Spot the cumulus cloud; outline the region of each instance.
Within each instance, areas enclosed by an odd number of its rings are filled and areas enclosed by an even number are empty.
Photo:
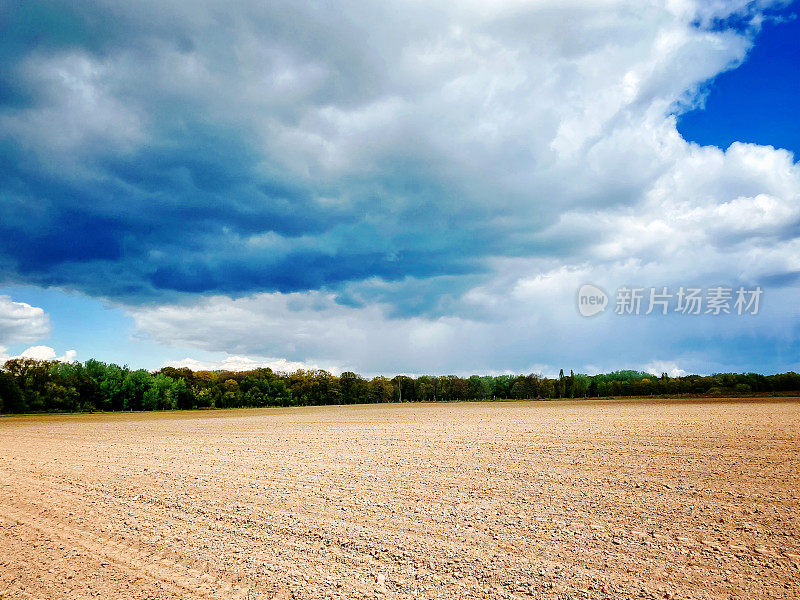
[[[48,316],[42,308],[32,306],[23,302],[15,302],[8,296],[0,295],[0,342],[4,345],[31,342],[48,336],[50,329]]]
[[[552,374],[562,367],[588,372],[633,368],[649,370],[661,368],[664,355],[676,357],[665,371],[678,374],[682,371],[708,373],[726,370],[751,370],[753,357],[789,369],[795,365],[784,361],[795,351],[800,316],[796,308],[787,318],[786,306],[793,306],[795,290],[766,289],[759,315],[615,315],[613,295],[607,312],[590,319],[579,316],[575,296],[581,284],[592,280],[612,294],[633,275],[642,287],[667,285],[675,292],[680,284],[691,284],[675,272],[661,271],[657,263],[641,269],[624,263],[610,266],[600,279],[594,267],[554,267],[544,273],[519,277],[518,272],[535,273],[548,267],[526,261],[497,267],[508,274],[466,292],[452,307],[454,315],[389,317],[387,304],[373,303],[358,307],[340,305],[333,294],[314,292],[286,294],[260,294],[234,299],[220,295],[187,305],[165,305],[158,308],[136,308],[132,311],[139,333],[162,344],[255,356],[274,354],[291,360],[371,374],[408,373],[494,373],[507,371]],[[413,281],[402,285],[413,288]]]
[[[560,252],[572,242],[540,236],[566,210],[635,205],[680,150],[668,113],[691,101],[698,84],[742,60],[751,42],[748,30],[710,29],[710,24],[733,14],[755,15],[753,4],[629,3],[504,2],[415,5],[380,2],[338,3],[335,10],[296,2],[242,3],[237,9],[209,0],[200,3],[160,2],[156,5],[80,1],[46,11],[51,22],[41,23],[33,2],[10,9],[5,102],[0,115],[0,139],[15,142],[3,157],[9,170],[2,209],[0,248],[12,273],[34,283],[64,285],[127,302],[178,294],[288,292],[334,287],[375,277],[387,280],[484,273],[486,257]],[[61,31],[30,50],[26,41],[38,27]]]
[[[68,350],[61,356],[57,356],[56,352],[52,347],[39,345],[30,347],[24,351],[17,357],[11,357],[14,358],[30,358],[38,360],[54,360],[62,362],[71,362],[75,361],[78,352],[74,350]]]
[[[729,148],[699,147],[680,138],[674,115],[701,104],[706,81],[743,61],[771,2],[561,2],[341,2],[330,8],[299,2],[240,2],[235,10],[217,0],[126,4],[102,1],[66,4],[46,13],[60,32],[32,48],[36,18],[26,2],[10,12],[0,99],[0,159],[10,176],[0,183],[0,274],[10,279],[79,289],[128,307],[141,334],[161,343],[251,357],[284,357],[288,361],[368,371],[539,370],[583,360],[585,368],[614,368],[672,357],[686,370],[746,367],[759,354],[778,367],[796,350],[800,322],[791,285],[800,278],[800,171],[789,151],[737,142]],[[626,283],[647,286],[769,284],[762,319],[616,319],[610,313],[587,322],[574,311],[575,290],[587,281],[613,289]]]
[[[663,373],[667,373],[668,376],[673,377],[680,377],[689,374],[686,370],[679,368],[677,364],[673,361],[661,361],[657,360],[647,364],[641,370],[645,372],[660,376]]]
[[[181,360],[164,362],[163,366],[179,368],[189,368],[195,371],[203,370],[216,371],[245,371],[263,368],[269,368],[276,372],[284,372],[288,373],[300,370],[318,370],[320,366],[277,358],[258,358],[243,356],[228,356],[223,359],[214,361],[203,361],[187,357]],[[341,372],[334,367],[325,369],[336,374]]]
[[[0,365],[8,360],[20,358],[26,358],[45,361],[74,362],[77,357],[77,350],[68,350],[62,355],[58,357],[54,348],[42,345],[37,345],[28,348],[18,355],[11,356],[7,354],[7,348],[0,345]]]

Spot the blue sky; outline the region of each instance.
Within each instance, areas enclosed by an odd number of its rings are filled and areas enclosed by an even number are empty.
[[[754,46],[741,66],[721,74],[708,83],[704,109],[691,111],[681,115],[677,129],[686,139],[705,145],[715,145],[724,149],[736,141],[740,141],[785,148],[800,156],[800,121],[797,117],[798,98],[800,94],[800,77],[794,75],[800,60],[800,21],[795,16],[799,7],[796,2],[778,13],[779,20],[767,21],[756,38]]]
[[[312,367],[375,373],[557,372],[561,367],[587,372],[642,367],[659,373],[800,370],[800,177],[797,109],[800,26],[797,2],[582,2],[341,3],[184,3],[176,0],[123,6],[115,2],[24,2],[0,8],[0,354],[106,360],[152,369],[168,364],[239,368],[265,364],[281,369]],[[614,292],[622,286],[764,288],[757,315],[615,315]],[[578,313],[575,294],[583,283],[595,283],[611,295],[609,310],[588,320]]]

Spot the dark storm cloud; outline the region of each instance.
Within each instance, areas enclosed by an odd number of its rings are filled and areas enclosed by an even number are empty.
[[[386,92],[387,80],[397,74],[385,70],[384,53],[393,53],[398,39],[372,39],[369,19],[385,19],[381,8],[363,9],[364,24],[340,27],[343,17],[334,5],[242,5],[234,11],[219,3],[146,4],[29,2],[7,4],[2,15],[0,99],[0,162],[2,166],[0,242],[6,279],[72,287],[129,302],[176,293],[287,291],[310,289],[371,277],[394,279],[476,271],[488,236],[439,233],[441,226],[461,226],[468,233],[480,211],[462,202],[423,157],[415,155],[414,141],[403,140],[396,156],[375,140],[375,164],[358,164],[358,157],[339,156],[345,167],[322,165],[316,155],[325,130],[302,126],[322,109],[348,110]],[[276,235],[273,245],[248,244],[249,237]]]
[[[457,299],[495,275],[501,280],[492,289],[503,297],[514,285],[494,264],[501,259],[531,259],[542,268],[627,259],[628,241],[614,238],[638,211],[645,226],[662,215],[646,200],[664,176],[675,170],[685,149],[666,117],[685,92],[743,57],[750,41],[733,33],[706,34],[689,25],[680,8],[635,9],[623,3],[585,9],[554,2],[520,6],[516,3],[270,2],[165,1],[10,2],[0,8],[0,280],[67,287],[128,304],[156,304],[218,294],[240,297],[260,292],[332,291],[341,307],[385,306],[389,316],[462,314],[478,320],[499,309],[500,301],[478,309]],[[761,181],[733,183],[721,191],[711,177],[708,196],[724,200],[762,191]],[[728,9],[697,8],[712,18]],[[656,256],[660,250],[644,248],[642,257]]]

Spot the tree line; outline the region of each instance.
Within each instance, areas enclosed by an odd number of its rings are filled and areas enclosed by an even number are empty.
[[[16,358],[6,362],[0,370],[0,412],[11,413],[40,412],[147,411],[159,410],[410,402],[487,400],[494,399],[545,399],[663,395],[698,395],[719,396],[800,392],[800,374],[792,372],[772,375],[727,373],[704,376],[693,375],[671,377],[664,373],[659,377],[645,372],[628,370],[590,376],[562,370],[557,378],[544,377],[539,374],[459,377],[455,376],[404,376],[366,378],[350,371],[337,376],[323,370],[301,370],[291,373],[275,372],[268,368],[245,371],[193,371],[187,368],[166,367],[154,372],[91,360],[81,363]]]

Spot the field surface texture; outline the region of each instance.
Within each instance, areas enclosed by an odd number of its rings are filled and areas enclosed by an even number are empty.
[[[0,596],[4,599],[386,598],[800,598],[800,400],[559,402],[386,405],[151,414],[13,417],[0,419]]]

